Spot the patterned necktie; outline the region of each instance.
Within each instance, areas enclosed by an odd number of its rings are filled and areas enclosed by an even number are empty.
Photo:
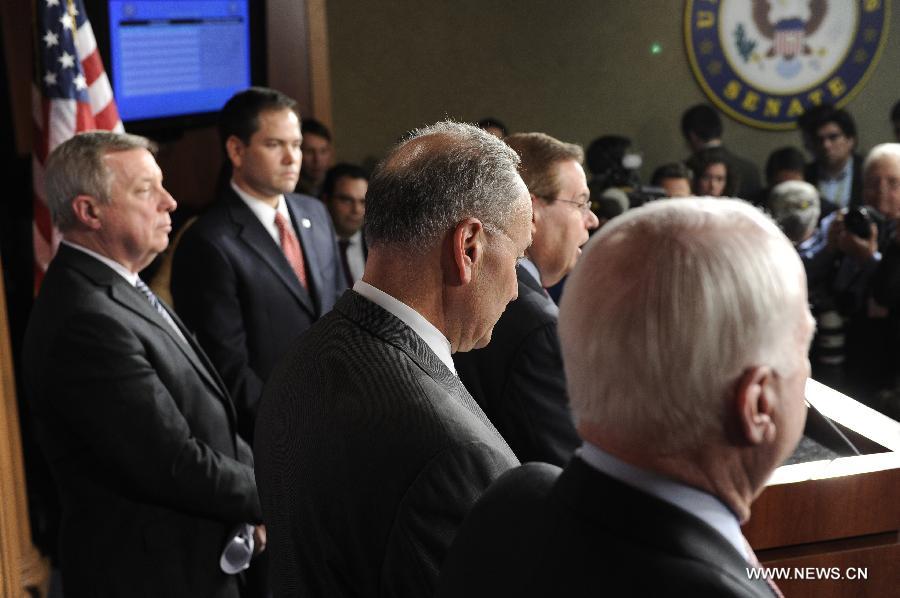
[[[352,274],[350,269],[347,252],[350,244],[349,240],[345,239],[339,239],[338,243],[340,251],[340,257],[345,277],[348,287],[352,288],[354,282]]]
[[[275,222],[279,235],[281,243],[281,247],[287,260],[304,289],[308,289],[303,253],[298,240],[290,224],[284,216],[276,211]]]
[[[178,335],[183,340],[187,342],[180,329],[160,302],[158,298],[144,281],[138,278],[134,287],[141,292],[147,299],[151,305]]]
[[[748,554],[748,561],[751,566],[756,569],[761,569],[762,567],[761,563],[760,563],[748,541],[744,537],[744,541]],[[766,577],[765,580],[767,584],[777,598],[784,598],[784,596],[772,578]]]

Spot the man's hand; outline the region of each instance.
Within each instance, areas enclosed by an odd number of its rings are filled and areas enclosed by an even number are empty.
[[[878,233],[877,227],[874,223],[870,223],[870,235],[868,239],[864,239],[855,235],[844,229],[838,234],[837,241],[837,245],[840,251],[849,256],[861,262],[869,261],[877,251]]]
[[[266,547],[266,529],[264,524],[257,524],[254,528],[253,534],[254,544],[254,557],[264,551]]]

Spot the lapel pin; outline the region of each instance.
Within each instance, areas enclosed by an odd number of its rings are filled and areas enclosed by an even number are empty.
[[[307,218],[303,218],[301,221],[302,226],[307,229],[311,228],[311,221]]]

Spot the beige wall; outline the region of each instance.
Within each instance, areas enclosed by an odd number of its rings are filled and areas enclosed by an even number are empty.
[[[380,156],[403,131],[448,116],[471,121],[490,115],[504,120],[513,130],[540,130],[564,139],[586,144],[599,135],[614,133],[631,137],[644,156],[646,178],[654,165],[686,155],[679,131],[679,118],[684,108],[705,99],[690,70],[683,44],[683,2],[679,0],[563,0],[559,1],[455,0],[386,0],[375,4],[358,0],[327,0],[334,125],[339,158],[360,161]],[[870,81],[847,107],[857,120],[863,148],[890,139],[889,110],[900,94],[897,83],[900,60],[900,38],[894,32]],[[734,150],[762,164],[770,150],[785,144],[800,145],[797,132],[778,133],[754,129],[725,117],[725,142]],[[662,44],[663,52],[654,56],[649,50],[653,41]],[[892,25],[900,24],[900,6],[895,6]]]

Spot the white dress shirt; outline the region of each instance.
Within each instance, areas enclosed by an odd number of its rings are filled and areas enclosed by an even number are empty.
[[[365,255],[363,247],[362,235],[362,231],[360,230],[353,235],[345,239],[348,243],[347,250],[347,260],[351,276],[354,282],[360,280],[363,276],[365,265]]]
[[[353,290],[367,299],[378,305],[402,321],[421,337],[428,346],[448,368],[455,376],[456,372],[452,359],[451,345],[448,339],[432,324],[419,313],[407,305],[377,288],[359,279],[353,286]]]
[[[131,272],[128,268],[112,259],[70,241],[63,239],[60,243],[82,252],[98,260],[109,267],[126,280],[131,286],[135,286],[139,277],[137,273]]]
[[[279,195],[277,207],[273,208],[265,202],[250,195],[238,187],[233,180],[230,182],[231,187],[240,198],[257,218],[273,239],[278,247],[281,247],[281,240],[278,229],[275,223],[276,212],[281,214],[292,227],[293,223],[283,195]]]

